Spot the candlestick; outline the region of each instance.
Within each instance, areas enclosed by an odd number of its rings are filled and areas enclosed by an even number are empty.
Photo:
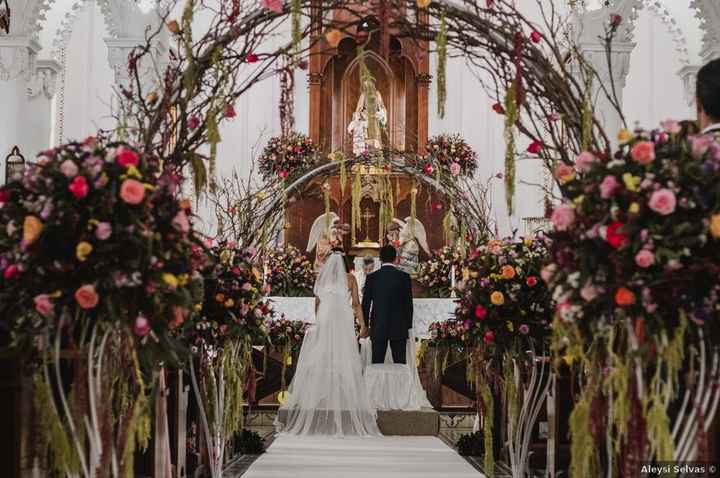
[[[456,285],[455,280],[455,273],[456,269],[454,263],[451,267],[451,274],[450,272],[451,278],[450,276],[451,284],[451,297],[454,298],[456,297],[455,286]]]

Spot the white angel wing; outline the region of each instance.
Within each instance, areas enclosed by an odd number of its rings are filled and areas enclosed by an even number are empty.
[[[409,230],[414,224],[414,236],[417,240],[422,249],[429,255],[430,251],[427,241],[427,236],[426,231],[422,223],[418,219],[413,220],[412,217],[405,217],[406,226]]]
[[[315,247],[318,241],[322,235],[325,230],[326,226],[326,214],[323,214],[318,217],[314,221],[310,231],[308,243],[306,250],[307,252],[311,252]],[[337,221],[340,217],[335,213],[330,211],[330,220],[331,224]]]
[[[405,227],[406,225],[406,223],[400,219],[396,218],[393,218],[392,221],[400,226],[401,229]]]

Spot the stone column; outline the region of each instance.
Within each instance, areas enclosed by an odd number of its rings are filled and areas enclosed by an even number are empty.
[[[4,158],[16,144],[26,159],[31,160],[37,152],[49,146],[51,121],[51,102],[55,92],[55,83],[60,67],[54,60],[36,60],[41,46],[31,35],[26,36],[8,36],[0,37],[0,103],[3,107],[0,117],[0,168],[0,176],[4,174]]]
[[[696,96],[696,81],[698,72],[701,67],[694,65],[685,65],[677,74],[683,79],[684,93],[686,102],[689,106],[693,106],[695,104]]]

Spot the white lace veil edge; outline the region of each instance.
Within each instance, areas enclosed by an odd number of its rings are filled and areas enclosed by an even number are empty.
[[[344,257],[343,253],[337,252],[332,252],[321,269],[314,286],[314,294],[317,296],[328,293],[344,293],[348,288]]]

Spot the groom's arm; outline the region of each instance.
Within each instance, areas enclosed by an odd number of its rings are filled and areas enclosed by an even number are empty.
[[[412,280],[409,274],[405,273],[405,285],[406,291],[405,295],[406,299],[406,320],[408,321],[407,328],[409,329],[413,327],[413,307],[412,284]]]
[[[370,312],[372,301],[372,288],[371,284],[373,279],[373,274],[371,274],[366,276],[365,283],[363,289],[362,307],[367,326],[370,327],[371,325],[371,317]]]

